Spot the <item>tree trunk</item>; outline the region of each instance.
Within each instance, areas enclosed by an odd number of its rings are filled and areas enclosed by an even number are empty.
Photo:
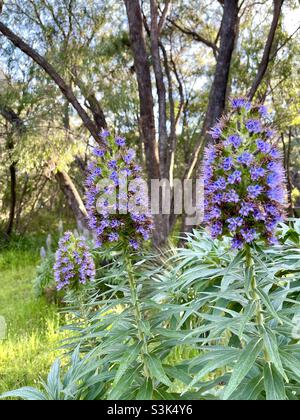
[[[8,223],[6,231],[6,236],[10,237],[13,231],[13,227],[15,218],[16,208],[17,198],[16,187],[17,183],[16,170],[16,166],[13,162],[10,166],[9,170],[10,174],[10,192],[11,190],[10,197],[10,210]]]
[[[66,198],[69,205],[76,219],[77,223],[79,223],[82,227],[87,228],[87,212],[84,204],[72,180],[68,174],[64,171],[58,171],[55,176],[59,184],[61,190]]]
[[[201,132],[200,139],[193,153],[185,174],[185,178],[190,178],[192,175],[207,141],[209,141],[209,137],[207,134],[207,130],[211,128],[222,115],[225,109],[230,69],[232,57],[234,49],[238,26],[238,10],[238,0],[224,0],[224,9],[220,32],[220,46],[214,78],[209,97],[209,101],[206,114]]]
[[[284,0],[274,0],[274,5],[273,18],[268,37],[264,50],[262,59],[260,63],[256,77],[250,90],[248,96],[251,101],[254,97],[263,79],[268,67],[270,61],[270,57],[274,41],[276,30],[277,29],[281,13],[281,11]]]
[[[140,105],[140,125],[142,137],[145,147],[146,163],[149,185],[152,179],[161,179],[159,153],[156,139],[154,109],[154,103],[152,91],[150,64],[149,64],[143,27],[143,19],[139,0],[124,0],[127,12],[130,36],[132,52],[133,52],[134,62],[138,85]],[[154,216],[155,228],[153,241],[155,246],[159,247],[166,242],[168,235],[168,227],[165,222],[165,217],[160,214]]]
[[[200,136],[200,140],[196,147],[188,164],[184,178],[191,178],[197,164],[207,142],[211,140],[207,132],[216,122],[222,115],[225,109],[230,69],[238,28],[238,24],[239,20],[238,15],[239,9],[238,4],[238,0],[224,0],[224,9],[220,32],[220,46],[214,78],[209,97],[209,101],[206,114]],[[184,216],[181,232],[192,232],[192,227],[186,225],[186,219]],[[200,167],[197,168],[197,177],[200,177]]]
[[[151,6],[151,30],[150,35],[152,60],[156,83],[158,101],[159,113],[159,144],[160,166],[161,177],[168,179],[169,177],[169,169],[167,166],[168,140],[167,125],[167,114],[166,93],[166,89],[164,81],[164,76],[160,57],[159,38],[158,13],[158,8],[156,0],[150,0]]]
[[[62,191],[65,196],[70,207],[77,221],[81,223],[83,227],[87,227],[86,219],[87,213],[83,202],[77,190],[75,185],[67,173],[65,172],[58,171],[56,178]],[[9,107],[1,106],[0,111],[1,115],[14,127],[19,136],[21,135],[27,130],[21,118]],[[12,198],[9,222],[7,230],[7,235],[12,229],[15,216],[16,206],[16,163],[13,163],[10,168],[12,189],[11,190],[11,194]],[[65,115],[65,124],[67,129],[67,119],[68,121],[67,115]],[[9,148],[13,149],[12,140],[9,144]]]

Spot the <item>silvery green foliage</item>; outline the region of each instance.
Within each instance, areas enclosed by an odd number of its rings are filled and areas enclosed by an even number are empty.
[[[53,266],[55,262],[55,254],[48,252],[45,257],[41,261],[41,262],[37,268],[37,273],[36,277],[34,281],[34,290],[37,297],[43,296],[47,289],[51,289],[55,290],[56,286],[53,273]]]
[[[249,284],[254,268],[246,268],[244,250],[238,253],[231,250],[230,240],[212,241],[205,232],[199,231],[189,236],[186,249],[172,249],[172,256],[160,264],[156,255],[136,258],[133,269],[136,277],[137,292],[134,296],[130,290],[124,262],[119,254],[113,255],[107,266],[100,270],[97,288],[90,291],[90,296],[80,307],[72,309],[73,321],[69,327],[74,333],[74,337],[65,347],[71,351],[81,352],[88,367],[83,382],[75,374],[61,386],[59,380],[53,382],[51,397],[74,399],[114,399],[118,400],[179,399],[185,400],[202,399],[269,400],[299,399],[300,363],[299,307],[300,277],[300,221],[293,224],[280,226],[281,245],[270,248],[256,246],[253,256],[257,283],[255,294]],[[257,306],[259,300],[263,313],[263,320],[257,324]],[[72,369],[80,372],[81,360],[78,355]],[[21,395],[16,393],[3,395],[27,397],[23,390]],[[36,400],[42,396],[37,392]],[[57,371],[57,364],[52,371]]]
[[[78,347],[71,356],[68,370],[66,372],[62,369],[60,359],[55,361],[50,371],[46,382],[40,381],[42,391],[31,387],[26,387],[3,394],[0,398],[16,398],[26,400],[44,401],[51,400],[92,400],[96,398],[98,392],[101,392],[101,379],[97,374],[97,359],[94,358],[93,351],[81,359]]]
[[[300,224],[297,220],[294,226],[281,225],[280,236],[285,244],[270,248],[256,247],[254,254],[254,265],[249,270],[245,263],[244,250],[235,255],[227,252],[222,255],[222,245],[216,242],[203,241],[201,234],[197,233],[189,237],[190,249],[179,251],[180,256],[174,264],[180,272],[173,290],[188,294],[188,289],[192,289],[194,294],[181,317],[180,323],[192,321],[194,328],[187,332],[187,339],[196,334],[203,339],[203,343],[198,347],[199,355],[189,361],[188,372],[194,379],[184,388],[183,395],[191,390],[199,391],[198,383],[210,377],[214,377],[219,385],[211,388],[210,392],[213,396],[221,399],[252,400],[264,399],[271,400],[299,399],[299,391],[300,371],[298,367],[300,359],[300,315],[300,244],[299,240]],[[253,275],[251,270],[255,270],[257,286],[253,296],[250,282]],[[258,322],[257,317],[258,303],[261,307],[263,319]]]

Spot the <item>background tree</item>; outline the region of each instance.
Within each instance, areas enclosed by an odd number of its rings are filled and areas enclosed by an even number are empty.
[[[285,110],[299,110],[296,99],[299,95],[299,87],[295,82],[295,62],[291,59],[299,44],[298,28],[290,25],[291,18],[297,10],[297,2],[290,0],[275,0],[259,3],[252,0],[239,1],[229,0],[217,2],[192,0],[164,1],[155,0],[114,2],[107,0],[85,4],[72,0],[41,0],[24,2],[12,0],[3,9],[0,30],[4,35],[0,53],[5,67],[10,65],[15,81],[19,77],[17,65],[25,71],[31,71],[31,87],[37,84],[47,106],[43,109],[57,121],[60,115],[59,125],[67,128],[82,144],[82,151],[73,155],[74,162],[70,167],[71,173],[84,170],[90,145],[99,141],[99,131],[106,126],[126,134],[132,146],[136,148],[149,179],[166,178],[172,185],[173,179],[200,176],[203,149],[208,139],[207,131],[222,114],[230,95],[243,94],[270,105],[288,145],[289,117],[283,123],[278,98],[284,95]],[[183,221],[181,229],[177,215],[156,216],[155,244],[159,245],[164,243],[174,228],[184,231],[189,230]],[[290,163],[291,179],[297,179],[297,164]],[[288,83],[294,83],[293,106],[289,98]],[[297,133],[298,122],[294,117],[292,133]],[[295,185],[291,182],[291,195],[295,196]],[[85,188],[78,182],[78,189],[82,194]],[[297,147],[297,140],[291,140],[292,147]],[[288,153],[291,148],[286,146],[284,150]]]

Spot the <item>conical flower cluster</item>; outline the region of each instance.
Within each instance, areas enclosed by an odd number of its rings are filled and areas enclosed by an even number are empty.
[[[58,290],[67,289],[77,289],[81,284],[85,284],[90,281],[94,281],[96,272],[95,269],[95,264],[85,239],[83,238],[77,238],[72,232],[66,232],[59,243],[59,247],[56,253],[56,261],[54,267],[55,282],[56,281]]]
[[[276,226],[285,218],[286,198],[286,181],[282,155],[277,145],[276,135],[270,124],[270,118],[266,107],[253,105],[244,98],[232,99],[231,110],[210,132],[215,143],[206,148],[204,170],[205,196],[205,222],[209,227],[212,237],[217,238],[224,236],[231,236],[233,248],[241,249],[247,244],[251,244],[258,239],[273,244],[277,242],[276,233]]]
[[[89,166],[89,172],[86,183],[87,190],[86,199],[89,227],[96,237],[98,247],[108,244],[117,244],[137,250],[141,241],[146,241],[150,238],[153,228],[153,220],[148,207],[148,192],[143,188],[146,184],[141,177],[141,169],[136,162],[136,155],[133,149],[127,148],[125,139],[121,137],[114,138],[109,132],[103,131],[102,137],[107,146],[105,149],[95,148],[94,153],[95,159]]]

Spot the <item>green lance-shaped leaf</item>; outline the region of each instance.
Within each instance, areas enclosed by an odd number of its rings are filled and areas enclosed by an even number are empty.
[[[150,372],[151,375],[159,381],[164,384],[168,386],[172,386],[172,383],[166,374],[160,359],[153,355],[146,355],[145,360],[146,358],[146,363]]]
[[[300,364],[298,359],[292,354],[287,351],[281,351],[280,354],[282,362],[285,368],[292,372],[293,377],[295,377],[298,383],[299,381],[300,383]]]
[[[144,382],[139,391],[136,397],[136,400],[145,401],[152,400],[153,398],[153,387],[152,380],[148,378],[144,380]]]
[[[282,319],[279,317],[270,300],[268,296],[263,290],[259,289],[256,290],[267,309],[274,318],[282,325],[283,323]]]
[[[286,400],[286,396],[283,378],[282,377],[276,369],[274,365],[271,363],[267,363],[264,369],[264,379],[266,395],[266,399],[269,400]]]
[[[140,350],[142,346],[141,343],[138,344],[129,348],[129,350],[125,353],[120,362],[120,364],[114,380],[113,387],[113,389],[122,378],[131,365],[138,357]]]
[[[137,373],[137,369],[129,369],[126,374],[121,381],[119,381],[117,385],[113,388],[109,394],[108,399],[109,400],[118,400],[122,399],[122,397],[128,390],[131,386]]]
[[[59,359],[57,359],[53,364],[49,373],[47,381],[47,386],[45,386],[45,387],[49,393],[49,394],[53,400],[59,400],[60,398],[61,393],[62,389],[62,383],[60,377],[60,367],[61,363]]]
[[[264,334],[263,336],[265,348],[267,352],[268,356],[270,360],[274,365],[278,371],[287,382],[289,380],[288,379],[283,367],[279,351],[278,346],[277,340],[275,334],[268,328],[264,328]]]
[[[226,352],[228,351],[221,352],[217,355],[213,353],[211,354],[215,357],[209,362],[205,363],[205,365],[197,374],[187,387],[183,391],[182,395],[189,391],[192,388],[202,379],[207,375],[217,369],[219,369],[231,364],[237,359],[238,351],[234,350],[235,351]],[[201,361],[207,359],[207,353],[202,357],[197,357],[197,362],[201,363]]]
[[[34,388],[29,387],[25,387],[17,390],[8,392],[1,395],[0,397],[1,399],[12,398],[20,398],[24,400],[33,401],[45,401],[49,399],[41,392]]]
[[[228,400],[229,398],[249,372],[255,363],[259,354],[261,353],[263,347],[263,343],[262,338],[257,339],[253,339],[242,352],[235,366],[230,379],[228,385],[225,390],[223,398],[224,400]]]

